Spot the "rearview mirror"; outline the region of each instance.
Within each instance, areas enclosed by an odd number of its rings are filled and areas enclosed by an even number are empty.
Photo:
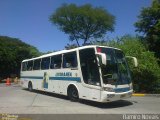
[[[138,62],[136,57],[128,56],[125,57],[128,58],[133,59],[134,65],[134,67],[138,67]]]
[[[102,53],[97,53],[96,55],[98,59],[99,64],[102,65],[107,65],[106,54]]]

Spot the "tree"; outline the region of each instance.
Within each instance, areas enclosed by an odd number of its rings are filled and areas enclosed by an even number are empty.
[[[144,40],[147,45],[149,49],[150,50],[154,52],[155,52],[156,57],[160,58],[160,0],[154,0],[151,7],[145,8],[142,9],[141,13],[138,17],[139,20],[135,23],[136,28],[137,27],[136,31],[143,33]]]
[[[132,64],[129,62],[131,64],[129,64],[132,75],[134,85],[134,89],[136,92],[140,92],[153,93],[153,92],[160,93],[160,86],[156,86],[160,84],[160,67],[158,66],[157,59],[158,58],[154,57],[154,53],[147,50],[145,46],[142,43],[140,38],[138,37],[134,37],[129,35],[125,35],[125,36],[115,39],[117,40],[112,40],[107,42],[99,43],[102,45],[114,47],[122,49],[126,56],[133,56],[137,58],[138,60],[138,68],[134,68]]]
[[[11,76],[13,74],[19,76],[20,72],[21,61],[24,59],[35,57],[41,54],[40,53],[35,47],[34,47],[25,43],[20,40],[16,38],[13,38],[5,36],[0,36],[0,78],[5,78]]]
[[[115,22],[114,21],[114,16],[112,15],[106,10],[104,8],[98,7],[93,8],[91,5],[87,4],[82,6],[78,6],[74,4],[68,4],[70,5],[64,4],[61,7],[56,10],[56,12],[51,15],[50,20],[50,21],[58,26],[60,30],[61,30],[67,34],[69,34],[69,37],[71,41],[76,41],[78,46],[80,46],[79,41],[79,40],[83,40],[83,44],[85,44],[92,38],[98,38],[104,36],[107,31],[112,31],[114,30],[113,26]]]
[[[79,47],[75,44],[67,44],[65,47],[65,49],[69,50],[70,49],[71,49]]]

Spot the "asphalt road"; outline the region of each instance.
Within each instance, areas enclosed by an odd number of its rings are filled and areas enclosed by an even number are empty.
[[[102,104],[83,100],[79,102],[71,102],[71,101],[67,99],[67,97],[54,94],[35,91],[34,92],[30,92],[24,89],[17,85],[7,86],[3,85],[5,84],[0,84],[0,113],[21,114],[160,114],[160,97],[133,97],[126,100],[124,100],[108,103]]]

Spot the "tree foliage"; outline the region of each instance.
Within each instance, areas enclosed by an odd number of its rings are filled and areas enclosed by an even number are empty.
[[[56,10],[56,12],[51,15],[50,20],[50,21],[58,26],[60,30],[61,30],[67,34],[69,34],[70,40],[72,41],[76,40],[78,46],[80,46],[79,42],[77,41],[82,40],[83,40],[83,44],[85,44],[92,38],[98,38],[103,36],[108,31],[112,31],[115,29],[113,28],[114,22],[114,16],[112,15],[106,10],[104,8],[98,7],[95,8],[88,4],[82,6],[78,6],[74,4],[68,4],[70,5],[64,4]]]
[[[67,44],[65,47],[66,50],[73,49],[73,48],[77,48],[78,46],[75,44]]]
[[[23,42],[16,38],[13,38],[5,36],[0,36],[0,78],[3,78],[11,76],[13,74],[19,76],[20,72],[21,61],[24,59],[31,58],[39,55],[40,54],[38,50],[34,47]]]
[[[153,92],[160,93],[160,86],[158,86],[160,83],[160,67],[158,66],[157,59],[158,58],[154,57],[154,53],[147,50],[145,46],[142,43],[140,38],[138,37],[133,37],[129,35],[127,35],[120,38],[117,38],[117,40],[112,40],[108,42],[104,42],[100,44],[102,45],[114,47],[115,47],[119,48],[123,50],[126,56],[133,56],[137,58],[138,60],[138,68],[134,68],[132,64],[129,61],[130,65],[130,69],[132,74],[134,86],[134,90],[137,92],[145,92],[149,93]]]
[[[135,25],[137,28],[136,32],[137,31],[143,33],[144,39],[145,40],[147,45],[149,49],[150,50],[156,53],[155,54],[159,59],[160,57],[160,1],[158,0],[154,0],[151,7],[145,8],[143,8],[140,15],[138,16],[138,20],[135,24]]]

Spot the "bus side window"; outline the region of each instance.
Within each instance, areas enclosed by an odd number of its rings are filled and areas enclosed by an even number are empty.
[[[42,70],[49,69],[50,61],[50,57],[45,57],[47,58],[42,58],[41,67]]]
[[[61,67],[62,59],[62,55],[56,55],[51,57],[50,69],[60,69]]]
[[[33,59],[32,61],[28,61],[27,68],[28,71],[31,71],[33,68]]]
[[[27,62],[23,62],[22,65],[22,71],[26,71],[27,69]]]
[[[77,67],[77,57],[76,52],[69,52],[71,53],[67,53],[63,55],[63,68],[73,68]]]
[[[41,59],[38,59],[34,60],[34,63],[33,70],[39,70],[40,69],[40,65]]]

